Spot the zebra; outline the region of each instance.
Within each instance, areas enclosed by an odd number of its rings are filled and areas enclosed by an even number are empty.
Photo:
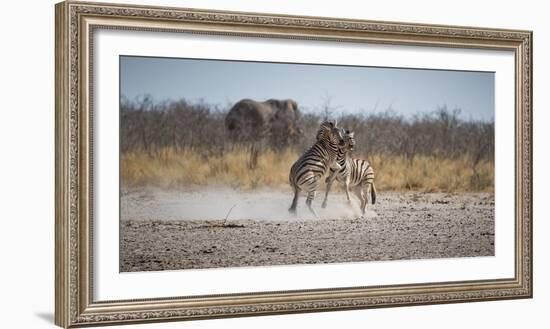
[[[325,175],[330,168],[339,168],[336,162],[338,148],[344,146],[344,141],[341,129],[336,127],[336,121],[324,121],[320,126],[316,136],[316,143],[310,148],[292,165],[289,175],[289,182],[294,191],[294,197],[288,212],[295,214],[300,191],[307,192],[306,204],[315,217],[318,218],[317,214],[312,207],[312,203],[315,197],[316,192],[321,184],[321,177]]]
[[[355,143],[354,132],[347,130],[343,133],[345,143],[338,151],[337,162],[341,169],[331,169],[330,174],[325,181],[327,184],[325,196],[322,206],[324,209],[327,206],[328,194],[335,179],[344,184],[347,199],[350,203],[350,187],[354,188],[354,192],[361,202],[360,210],[365,214],[365,209],[368,202],[367,197],[370,191],[372,205],[376,203],[376,189],[374,181],[374,170],[367,160],[352,157],[352,153]]]

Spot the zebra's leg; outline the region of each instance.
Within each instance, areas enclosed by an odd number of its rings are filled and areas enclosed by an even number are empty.
[[[358,185],[355,190],[355,193],[358,198],[360,201],[360,207],[362,214],[366,213],[364,212],[366,201],[366,196],[362,185]]]
[[[363,198],[361,193],[361,189],[360,186],[358,186],[354,188],[353,191],[356,196],[360,202],[361,206],[360,204],[360,209],[362,208]]]
[[[327,177],[326,182],[327,185],[326,188],[325,196],[322,204],[322,208],[326,208],[328,200],[328,196],[332,185],[336,177],[336,171],[331,171],[329,176]]]
[[[349,205],[351,205],[351,201],[349,189],[349,177],[347,177],[344,182],[345,191],[347,199]]]
[[[307,196],[306,203],[309,209],[313,214],[315,217],[315,218],[319,219],[318,215],[317,214],[313,208],[312,205],[312,203],[315,197],[316,192],[314,191],[310,191]]]
[[[297,205],[297,204],[300,192],[298,188],[296,187],[294,187],[294,197],[290,208],[288,209],[290,213],[296,215],[297,213],[297,209],[296,211]]]
[[[361,210],[363,215],[365,214],[366,210],[366,206],[368,202],[368,197],[370,190],[370,184],[362,184],[361,188],[361,192],[363,199],[362,198]],[[366,186],[366,193],[364,190]]]

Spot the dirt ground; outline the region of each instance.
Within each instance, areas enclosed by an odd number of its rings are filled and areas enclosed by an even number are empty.
[[[349,206],[340,192],[330,196],[328,209],[320,209],[321,195],[315,200],[315,207],[319,212],[320,219],[316,219],[306,210],[304,197],[300,200],[297,217],[290,216],[287,211],[292,197],[287,193],[279,192],[240,193],[224,191],[192,192],[137,191],[124,193],[121,198],[120,249],[120,270],[124,272],[229,267],[353,262],[410,259],[494,256],[494,195],[490,193],[460,193],[456,194],[400,192],[380,192],[375,205],[369,205],[366,216],[360,216],[356,201]]]

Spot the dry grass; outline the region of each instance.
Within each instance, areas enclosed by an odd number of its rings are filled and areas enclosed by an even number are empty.
[[[208,186],[226,186],[246,190],[263,187],[278,188],[288,188],[288,174],[290,167],[300,155],[291,149],[282,152],[266,151],[258,155],[257,164],[253,169],[249,169],[250,152],[245,148],[239,149],[219,155],[204,156],[190,149],[175,152],[171,147],[158,152],[158,156],[151,156],[143,152],[126,152],[121,157],[121,181],[124,188],[151,186],[166,188],[192,188]],[[377,174],[375,180],[378,190],[408,190],[452,192],[457,191],[494,191],[494,163],[487,161],[479,163],[474,170],[470,160],[466,157],[454,160],[423,156],[416,156],[412,162],[401,156],[376,155],[369,158]]]
[[[255,169],[249,169],[248,165],[250,156],[248,150],[243,148],[217,156],[213,155],[207,156],[201,155],[191,150],[185,150],[176,152],[171,149],[166,149],[160,152],[160,156],[153,157],[143,152],[129,152],[122,155],[121,168],[122,186],[130,187],[150,185],[167,188],[174,188],[204,186],[229,186],[234,188],[249,189],[266,186],[270,187],[288,184],[288,169],[298,156],[290,150],[278,153],[267,151],[259,155]]]
[[[388,190],[418,190],[426,192],[482,191],[489,192],[494,191],[494,163],[489,161],[479,162],[474,171],[474,169],[469,158],[465,157],[457,159],[442,159],[434,157],[424,156],[418,156],[413,159],[412,163],[403,156],[387,156],[378,155],[370,157],[370,160],[376,174],[375,183],[379,189]]]

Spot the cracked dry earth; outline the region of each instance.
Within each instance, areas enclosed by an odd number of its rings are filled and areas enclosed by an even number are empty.
[[[260,220],[244,219],[233,219],[224,221],[224,217],[197,220],[189,219],[184,209],[172,210],[165,203],[166,195],[150,195],[146,198],[147,212],[139,208],[138,202],[144,203],[143,198],[130,194],[121,198],[122,209],[120,228],[120,268],[122,272],[227,267],[330,263],[486,256],[494,256],[494,195],[490,193],[412,193],[384,192],[379,194],[376,205],[368,205],[369,212],[363,218],[348,214],[339,218],[303,219],[297,218],[277,220],[268,218]],[[288,195],[284,194],[280,197],[285,200],[281,207],[286,211]],[[335,203],[344,203],[343,196],[333,198]],[[254,193],[254,198],[261,198],[261,193]],[[178,211],[182,218],[178,220]]]

